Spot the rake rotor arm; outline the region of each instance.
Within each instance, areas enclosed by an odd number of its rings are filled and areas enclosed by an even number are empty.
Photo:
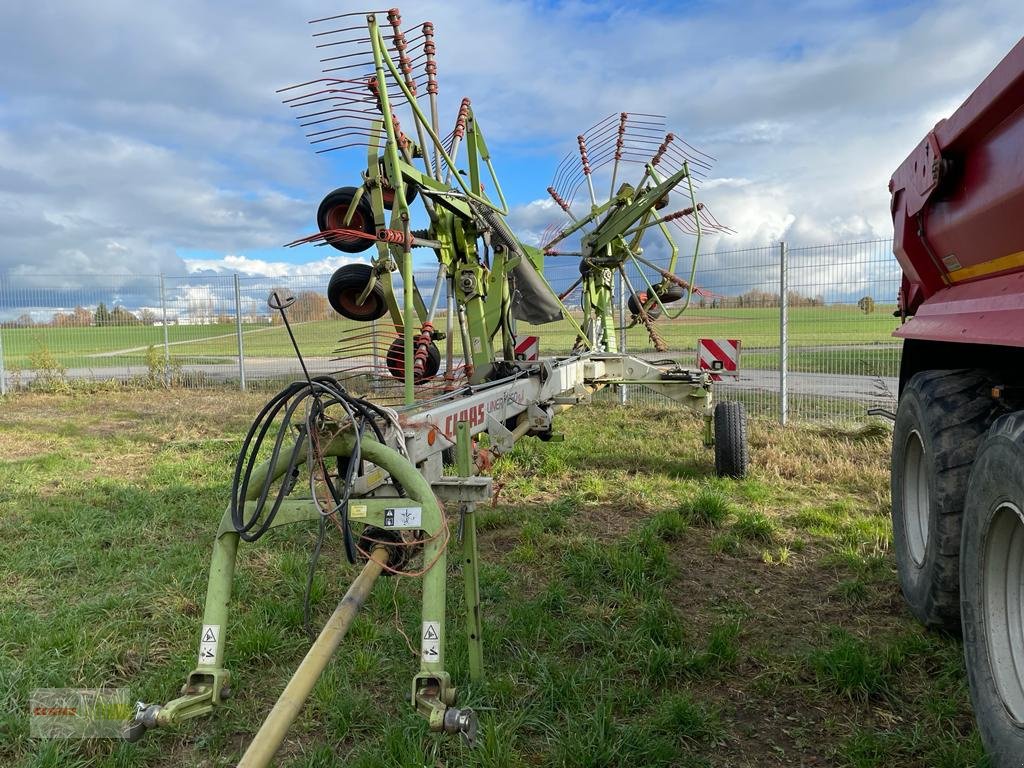
[[[673,174],[663,181],[648,189],[638,192],[630,203],[611,213],[606,219],[599,223],[596,229],[589,237],[590,250],[596,251],[607,245],[613,240],[626,232],[652,208],[656,202],[666,195],[684,178],[688,175],[688,170],[684,168]]]

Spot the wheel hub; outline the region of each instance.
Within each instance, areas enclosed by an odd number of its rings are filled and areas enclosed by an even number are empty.
[[[923,443],[920,435],[915,429],[907,437],[902,493],[904,527],[911,556],[915,564],[919,567],[923,566],[929,537],[929,511],[930,503]]]
[[[1003,706],[1016,723],[1024,725],[1024,516],[1015,504],[1005,501],[995,512],[985,542],[983,573],[983,587],[986,636],[992,675]]]

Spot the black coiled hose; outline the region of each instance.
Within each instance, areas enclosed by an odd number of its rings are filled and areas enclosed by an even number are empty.
[[[320,435],[328,421],[327,410],[338,405],[344,410],[354,429],[355,439],[352,453],[343,464],[339,458],[337,485],[325,471],[323,478],[341,523],[346,555],[350,562],[356,563],[356,547],[349,527],[348,502],[353,480],[361,458],[361,439],[366,428],[370,428],[378,441],[384,442],[384,437],[375,417],[384,415],[379,406],[348,394],[337,380],[329,376],[317,376],[305,381],[293,382],[278,393],[264,406],[250,427],[238,456],[233,477],[230,510],[234,529],[244,541],[251,542],[260,538],[271,526],[284,500],[294,488],[298,475],[299,458],[303,444],[309,444],[307,462],[322,462],[322,457],[316,456],[311,436]],[[246,501],[250,499],[250,484],[261,450],[278,415],[282,417],[275,434],[267,472],[263,480],[250,516],[246,517]],[[286,462],[282,483],[271,500],[271,491],[280,461]],[[294,445],[285,458],[281,456],[293,425],[297,426]],[[305,405],[301,419],[296,419],[296,412]]]

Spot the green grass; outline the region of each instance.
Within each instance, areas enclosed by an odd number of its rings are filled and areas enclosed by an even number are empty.
[[[283,766],[553,766],[890,766],[965,768],[982,764],[957,642],[921,630],[898,604],[887,512],[886,431],[751,424],[752,472],[743,482],[716,480],[696,419],[673,409],[617,409],[606,405],[577,408],[557,418],[565,443],[525,441],[496,463],[497,503],[480,508],[481,584],[487,680],[469,683],[458,568],[450,573],[448,666],[465,702],[481,713],[481,745],[472,752],[455,740],[432,735],[405,701],[417,661],[403,639],[419,626],[418,580],[382,578],[292,729],[277,762]],[[0,400],[0,764],[20,768],[83,766],[110,768],[233,765],[307,649],[301,604],[313,531],[293,525],[241,549],[226,637],[235,695],[215,715],[149,734],[141,743],[31,741],[25,709],[29,690],[49,686],[126,686],[137,699],[162,702],[174,697],[194,661],[213,532],[225,506],[235,450],[262,397],[236,393],[125,391],[62,395],[26,394]],[[323,623],[353,577],[336,536],[329,536],[312,590],[314,624]]]
[[[154,345],[163,355],[164,327],[140,326],[126,327],[44,328],[2,329],[5,364],[11,370],[32,368],[34,357],[45,351],[66,368],[87,367],[96,368],[128,364],[143,364],[147,346]],[[236,326],[232,324],[168,326],[166,330],[172,356],[200,356],[215,350],[214,355],[237,355]],[[243,326],[245,337],[255,339],[265,332],[287,337],[283,329],[248,324]]]

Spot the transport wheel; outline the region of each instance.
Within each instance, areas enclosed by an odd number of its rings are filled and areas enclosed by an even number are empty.
[[[404,380],[404,338],[398,337],[391,343],[386,357],[386,361],[389,372],[395,379]],[[427,346],[428,353],[423,374],[415,378],[415,383],[418,384],[436,375],[439,371],[441,356],[440,350],[434,342],[430,342]]]
[[[744,407],[741,402],[725,401],[717,404],[714,410],[715,467],[718,477],[742,478],[746,475],[748,464],[747,420]]]
[[[391,185],[385,171],[384,159],[382,155],[379,159],[381,179],[383,183],[382,188],[383,205],[385,209],[390,210],[393,208],[395,195],[394,189]],[[406,181],[405,186],[406,201],[407,205],[411,205],[416,198],[418,193],[418,185],[410,182]]]
[[[1000,417],[985,437],[970,475],[964,516],[961,567],[964,648],[971,696],[978,727],[992,768],[1019,768],[1024,762],[1024,475],[1024,411]]]
[[[678,301],[682,299],[684,295],[684,290],[680,286],[673,284],[669,284],[668,286],[658,289],[655,291],[662,302],[666,304]]]
[[[971,465],[984,434],[995,416],[987,377],[975,370],[934,370],[915,373],[900,396],[893,436],[891,471],[891,490],[894,549],[901,588],[911,613],[927,627],[955,631],[959,630],[959,556],[962,514]]]
[[[646,292],[639,292],[638,294],[632,295],[628,298],[627,305],[629,312],[635,316],[639,316],[641,306],[647,302],[648,296]],[[655,304],[647,309],[647,313],[651,319],[655,319],[661,315],[662,311],[659,305]]]
[[[349,264],[341,267],[335,271],[330,280],[327,291],[327,298],[333,309],[344,317],[358,321],[371,321],[383,317],[387,312],[387,308],[383,286],[378,280],[364,302],[359,305],[358,300],[372,277],[372,267],[368,264]]]
[[[363,252],[376,243],[376,233],[372,208],[366,196],[361,196],[347,228],[344,223],[351,203],[357,191],[355,187],[343,187],[330,192],[320,203],[317,213],[317,225],[321,232],[331,229],[349,229],[365,233],[369,237],[334,235],[329,236],[327,242],[336,249],[349,253]]]
[[[387,210],[392,210],[394,203],[395,193],[392,187],[386,187],[382,189],[383,206]],[[410,206],[417,196],[418,192],[418,187],[414,184],[406,182],[405,186],[406,196],[406,204]]]

